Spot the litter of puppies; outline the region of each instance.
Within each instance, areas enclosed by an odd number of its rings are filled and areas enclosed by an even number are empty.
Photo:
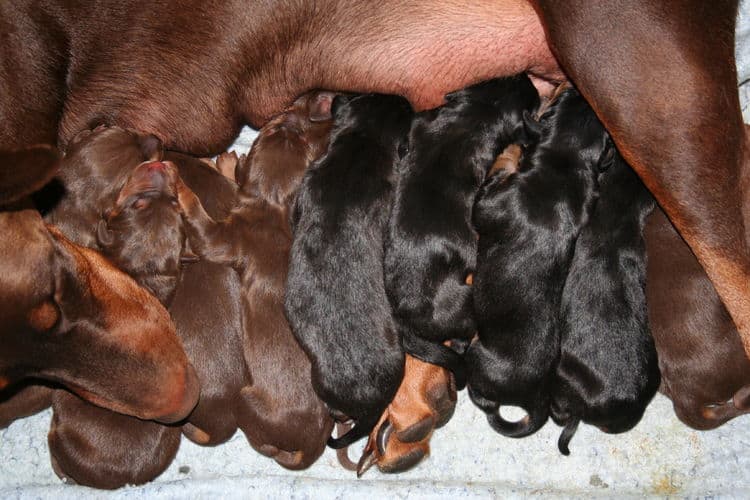
[[[291,470],[309,467],[328,446],[342,448],[370,436],[356,467],[339,454],[342,464],[362,474],[372,465],[393,473],[415,466],[427,453],[433,430],[447,423],[462,387],[498,433],[518,439],[538,431],[550,418],[563,428],[558,445],[563,454],[581,421],[613,434],[635,427],[660,384],[686,425],[711,429],[750,409],[750,372],[733,325],[707,279],[580,94],[573,87],[558,94],[536,119],[540,99],[526,75],[488,81],[446,96],[445,106],[416,114],[404,98],[381,94],[341,95],[321,91],[305,94],[264,127],[247,157],[221,157],[222,173],[204,161],[165,150],[157,137],[103,125],[77,134],[68,145],[58,177],[36,198],[46,222],[27,199],[54,175],[57,157],[48,147],[0,158],[9,167],[43,156],[48,166],[38,185],[21,178],[0,187],[5,233],[36,230],[35,252],[16,257],[46,262],[47,289],[16,291],[32,278],[18,275],[7,296],[24,299],[23,318],[5,306],[3,335],[11,341],[1,364],[0,426],[51,405],[54,411],[49,440],[54,471],[67,481],[102,488],[144,483],[158,476],[173,460],[182,434],[200,445],[218,445],[240,428],[253,448]],[[78,330],[94,339],[85,355],[72,343],[67,356],[29,370],[29,349],[19,331]],[[673,375],[686,356],[683,334],[694,352],[721,343],[738,358],[730,363],[704,357],[716,378],[690,384],[699,374]],[[100,340],[101,334],[147,318],[150,324],[123,354]],[[713,298],[699,319],[686,309],[676,313],[681,292],[699,287]],[[152,394],[112,394],[112,379],[138,375],[160,390]],[[521,406],[527,416],[511,423],[499,413],[503,406]],[[13,386],[30,375],[47,381],[42,385]],[[335,421],[350,427],[332,437]]]

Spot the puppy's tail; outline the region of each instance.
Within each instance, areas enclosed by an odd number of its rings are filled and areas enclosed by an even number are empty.
[[[336,450],[336,453],[338,461],[343,468],[350,471],[358,471],[358,464],[353,462],[350,458],[348,453],[349,447],[341,448]],[[341,436],[345,435],[350,429],[351,431],[352,426],[344,423],[336,422],[337,435]]]
[[[372,413],[357,420],[352,428],[345,434],[337,438],[329,437],[327,444],[330,448],[337,449],[345,448],[363,437],[368,436],[377,423],[382,413],[382,409],[381,411]]]
[[[466,385],[466,370],[465,363],[462,357],[452,349],[446,346],[428,341],[408,331],[402,330],[402,344],[405,352],[424,362],[436,365],[445,368],[453,373],[457,390],[462,390]]]
[[[561,454],[566,456],[570,455],[569,444],[572,438],[576,432],[580,422],[580,419],[576,418],[568,421],[563,430],[558,440],[558,448]]]
[[[499,415],[499,406],[497,410],[487,414],[487,419],[491,427],[497,432],[507,437],[520,438],[530,435],[536,432],[545,424],[548,417],[548,412],[543,405],[536,405],[532,410],[522,407],[528,414],[517,422],[509,422]]]

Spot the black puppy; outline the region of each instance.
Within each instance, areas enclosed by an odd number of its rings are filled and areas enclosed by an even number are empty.
[[[655,346],[649,330],[645,292],[646,270],[646,252],[643,231],[646,218],[654,206],[653,197],[630,167],[618,154],[614,153],[614,161],[611,167],[599,175],[599,199],[588,223],[580,233],[561,299],[561,351],[551,405],[552,419],[565,427],[557,444],[562,454],[569,455],[568,445],[580,421],[592,424],[609,433],[625,432],[636,425],[659,386],[660,378]]]
[[[471,222],[471,213],[476,193],[498,154],[510,144],[525,141],[524,113],[535,110],[539,103],[538,94],[526,75],[487,81],[447,95],[445,106],[416,115],[410,131],[410,150],[402,163],[385,247],[385,272],[386,288],[400,332],[405,351],[425,361],[440,365],[453,371],[459,390],[466,384],[462,361],[454,351],[441,344],[447,340],[468,342],[475,333],[471,287],[466,281],[475,270],[477,237]]]
[[[327,153],[308,170],[303,180],[292,214],[293,239],[285,302],[285,307],[293,332],[311,361],[312,382],[316,392],[336,417],[347,416],[355,420],[355,427],[342,437],[329,439],[329,446],[341,448],[368,434],[396,392],[403,376],[404,355],[385,291],[383,272],[383,241],[396,182],[397,164],[407,149],[408,133],[413,113],[407,101],[400,97],[380,95],[362,95],[349,98],[336,97],[332,108],[334,124]]]
[[[540,125],[526,119],[529,136],[539,138],[525,153],[516,172],[502,171],[489,179],[480,189],[474,211],[474,223],[479,234],[477,264],[473,290],[478,336],[466,352],[469,394],[474,403],[487,413],[488,422],[499,433],[512,437],[522,437],[535,432],[546,422],[549,412],[551,375],[559,354],[559,313],[560,299],[577,236],[587,221],[596,199],[596,177],[610,142],[607,134],[592,110],[576,90],[570,89],[562,93],[541,119]],[[501,405],[518,405],[529,414],[520,421],[512,423],[503,419],[498,412]]]

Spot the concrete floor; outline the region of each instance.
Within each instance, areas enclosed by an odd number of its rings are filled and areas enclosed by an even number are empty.
[[[657,395],[639,425],[630,433],[608,436],[589,426],[582,426],[571,443],[571,457],[562,457],[557,450],[556,443],[560,429],[550,422],[532,437],[514,440],[497,435],[488,426],[484,417],[462,392],[454,419],[432,437],[432,454],[411,471],[395,475],[385,475],[372,468],[361,480],[339,466],[332,451],[328,450],[314,466],[303,472],[290,472],[254,452],[239,432],[230,442],[215,448],[202,448],[185,440],[173,464],[160,478],[148,485],[106,492],[61,484],[50,468],[46,440],[50,411],[16,423],[0,435],[0,498],[149,498],[262,497],[303,498],[394,497],[424,498],[447,497],[516,497],[540,494],[571,497],[630,496],[729,497],[750,498],[750,434],[749,417],[741,417],[714,431],[700,432],[689,430],[674,417],[669,399]]]

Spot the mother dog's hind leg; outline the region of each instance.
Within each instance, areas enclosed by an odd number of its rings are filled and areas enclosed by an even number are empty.
[[[746,352],[750,354],[750,258],[746,228],[750,222],[750,157],[739,105],[734,50],[737,1],[668,0],[662,1],[600,2],[593,0],[534,0],[543,23],[553,52],[568,75],[591,104],[611,134],[621,153],[644,181],[704,267],[737,326]]]

